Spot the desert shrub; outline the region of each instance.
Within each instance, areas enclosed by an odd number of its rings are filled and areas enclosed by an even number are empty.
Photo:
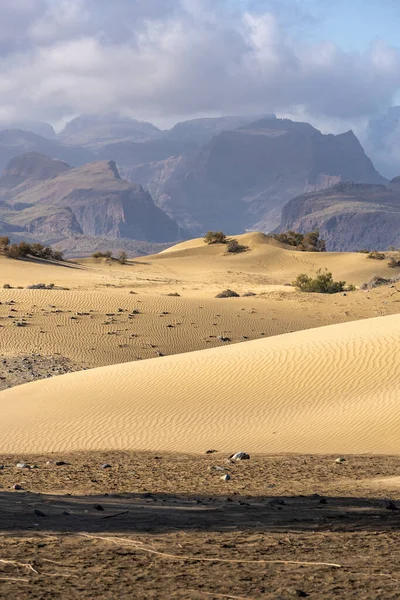
[[[319,237],[319,231],[317,230],[303,234],[289,229],[288,231],[273,235],[273,238],[284,244],[296,247],[299,251],[316,252],[326,252],[326,242]]]
[[[19,245],[17,244],[13,244],[9,246],[8,246],[6,250],[6,253],[9,258],[16,259],[21,258],[21,256],[22,256],[20,252]]]
[[[227,242],[227,238],[225,234],[221,231],[208,231],[204,237],[204,239],[205,243],[210,244],[214,244],[218,243],[220,244],[224,244]]]
[[[127,262],[127,253],[124,251],[120,251],[117,258],[118,262],[122,265],[125,265]]]
[[[368,253],[367,258],[377,260],[384,260],[385,258],[385,254],[383,253],[381,253],[376,250],[375,250]]]
[[[299,246],[299,250],[310,252],[326,252],[326,244],[325,240],[321,239],[319,236],[319,230],[314,230],[316,231],[309,232],[305,234],[303,239]]]
[[[370,281],[363,283],[360,287],[361,290],[368,290],[384,285],[394,284],[400,281],[400,275],[396,275],[390,278],[384,278],[375,274]]]
[[[256,296],[256,293],[249,291],[250,292],[246,292],[242,294],[242,297],[251,297]]]
[[[288,231],[276,234],[273,234],[273,238],[280,242],[291,246],[298,247],[303,240],[304,239],[304,235],[300,233],[296,232],[292,230],[288,230]]]
[[[224,298],[235,297],[239,297],[239,294],[233,290],[227,289],[222,292],[216,295],[216,298]]]
[[[103,252],[101,251],[94,252],[92,255],[93,258],[106,258],[111,259],[112,257],[112,251],[110,250],[108,250]]]
[[[0,251],[5,251],[9,245],[10,243],[10,241],[9,237],[5,236],[0,236]]]
[[[58,250],[54,250],[49,246],[45,246],[39,243],[29,244],[22,240],[19,244],[14,244],[10,245],[5,248],[6,253],[9,258],[23,258],[30,256],[46,260],[57,260],[59,261],[63,260],[63,253]]]
[[[180,294],[177,292],[172,292],[174,293],[170,293],[166,294],[166,296],[173,297],[180,297]]]
[[[248,250],[248,246],[240,244],[236,239],[230,239],[227,243],[227,252],[230,253],[240,253],[244,252]]]
[[[303,292],[314,293],[329,293],[329,294],[341,292],[344,290],[346,281],[334,281],[331,272],[325,271],[324,273],[321,269],[318,270],[315,279],[305,274],[300,274],[297,278],[294,283],[297,289]]]
[[[369,254],[370,252],[370,250],[365,248],[361,249],[355,251],[359,253]]]
[[[50,290],[54,289],[55,285],[54,283],[47,284],[43,283],[39,283],[35,284],[32,284],[26,287],[28,288],[25,289],[45,289]]]
[[[7,283],[3,285],[3,289],[13,289],[11,285]]]
[[[395,268],[400,267],[400,258],[399,256],[393,257],[395,256],[389,258],[388,265],[390,268]]]

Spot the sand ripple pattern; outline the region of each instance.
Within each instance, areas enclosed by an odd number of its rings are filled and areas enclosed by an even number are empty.
[[[56,451],[127,449],[190,452],[204,452],[208,447],[224,451],[326,453],[398,453],[400,449],[400,316],[395,315],[288,334],[241,344],[75,373],[14,388],[0,394],[0,453],[30,453]]]

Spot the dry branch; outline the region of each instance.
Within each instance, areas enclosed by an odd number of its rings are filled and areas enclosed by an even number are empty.
[[[279,559],[265,560],[227,559],[204,557],[192,557],[184,555],[181,556],[162,552],[154,550],[143,545],[143,542],[136,540],[131,540],[127,538],[117,538],[94,536],[83,533],[79,535],[89,539],[107,541],[117,545],[126,543],[126,544],[134,546],[137,550],[153,554],[161,558],[172,560],[176,560],[200,562],[208,562],[229,563],[236,564],[240,563],[247,564],[277,564],[290,565],[313,566],[324,566],[338,568],[343,567],[340,564],[324,562],[297,561],[289,560],[277,560]]]

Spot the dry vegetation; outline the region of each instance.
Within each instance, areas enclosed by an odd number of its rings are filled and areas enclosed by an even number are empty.
[[[284,244],[295,247],[298,250],[306,252],[326,252],[326,244],[325,240],[321,239],[319,235],[319,231],[317,230],[310,232],[304,234],[290,230],[273,235],[274,239]]]
[[[31,257],[46,260],[63,261],[63,253],[49,246],[45,246],[39,243],[34,243],[30,244],[24,241],[22,241],[17,244],[10,244],[9,237],[4,236],[0,238],[0,252],[9,258],[20,259]]]

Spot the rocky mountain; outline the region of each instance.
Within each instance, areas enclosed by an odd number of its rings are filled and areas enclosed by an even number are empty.
[[[35,152],[58,160],[57,167],[65,170],[64,178],[58,179],[63,173],[54,171],[55,163],[42,164],[43,176],[38,175],[37,166],[31,166],[36,178],[48,180],[46,168],[55,177],[62,191],[69,176],[65,164],[76,167],[95,162],[110,163],[114,161],[123,178],[147,189],[157,205],[191,235],[203,234],[207,229],[222,229],[232,234],[254,228],[267,232],[279,226],[283,206],[295,196],[328,188],[338,182],[351,180],[357,183],[383,184],[387,182],[376,170],[352,131],[338,135],[324,135],[309,124],[280,119],[272,115],[253,121],[248,117],[239,116],[192,120],[180,123],[168,131],[162,131],[149,123],[112,114],[108,115],[84,115],[70,121],[56,139],[47,139],[34,133],[17,130],[0,130],[0,170],[12,158],[27,152]],[[54,229],[58,217],[62,232],[82,230],[82,221],[76,215],[84,209],[71,206],[73,194],[68,191],[68,201],[62,201],[62,212],[45,218],[39,227]],[[0,182],[0,199],[7,200],[11,196],[19,202],[31,203],[24,194],[24,190],[33,187],[31,174],[15,184],[22,171],[16,176],[9,171]],[[102,231],[94,235],[124,236],[122,224],[100,224],[94,219],[90,228],[85,218],[87,231]],[[36,200],[34,214],[39,204],[44,212],[46,194],[56,197],[46,186],[42,201]],[[100,176],[93,185],[101,200]]]
[[[71,169],[67,163],[51,158],[36,152],[27,152],[10,160],[3,172],[3,174],[0,178],[0,198],[3,200],[19,194],[38,183],[52,178]]]
[[[360,184],[349,182],[339,183],[328,189],[304,194],[292,199],[283,209],[281,223],[277,231],[284,231],[290,229],[302,232],[319,229],[321,235],[327,242],[327,249],[333,251],[352,251],[364,248],[384,250],[391,246],[400,247],[400,178],[396,178],[386,185]]]
[[[270,231],[279,224],[283,206],[294,197],[304,192],[327,188],[336,182],[350,180],[369,183],[384,183],[385,179],[377,172],[352,131],[339,135],[324,135],[309,124],[279,119],[264,119],[234,130],[221,132],[192,157],[182,161],[174,161],[174,168],[169,169],[165,161],[157,166],[153,164],[150,169],[144,165],[131,171],[135,177],[151,189],[157,204],[184,227],[195,233],[202,233],[209,229],[222,229],[230,233],[252,229]],[[169,172],[167,177],[161,175],[167,168]]]
[[[0,220],[15,232],[23,232],[50,244],[72,235],[102,236],[114,239],[125,238],[137,240],[160,242],[169,242],[178,240],[178,225],[155,205],[150,195],[142,186],[122,180],[114,162],[110,161],[101,161],[87,164],[79,168],[73,169],[64,163],[53,161],[47,157],[28,153],[12,160],[7,167],[4,174],[0,179]]]
[[[180,122],[175,125],[172,129],[163,132],[163,139],[191,142],[199,146],[206,144],[216,135],[222,132],[236,129],[243,126],[248,123],[254,122],[259,117],[251,116],[226,116],[228,117],[201,118]],[[265,115],[264,118],[275,119],[275,115]]]
[[[160,135],[161,131],[156,127],[150,123],[140,121],[112,113],[107,115],[83,115],[75,118],[66,124],[65,128],[60,133],[58,137],[62,143],[90,148],[98,148],[107,143],[144,141]]]
[[[196,146],[190,142],[177,140],[170,140],[162,138],[157,138],[141,142],[118,142],[107,144],[96,150],[96,156],[102,160],[114,160],[124,172],[129,173],[131,168],[140,165],[163,161],[173,156],[179,156],[184,155],[194,150]]]
[[[15,121],[0,125],[0,129],[16,129],[25,131],[33,133],[45,138],[52,139],[56,139],[56,133],[52,125],[46,122],[36,121],[23,120],[19,121]]]
[[[64,161],[73,166],[79,166],[91,161],[95,160],[95,155],[85,148],[74,146],[71,147],[61,143],[57,140],[51,140],[31,132],[14,129],[8,129],[6,130],[0,130],[0,171],[1,173],[11,159],[27,152],[35,152]]]

